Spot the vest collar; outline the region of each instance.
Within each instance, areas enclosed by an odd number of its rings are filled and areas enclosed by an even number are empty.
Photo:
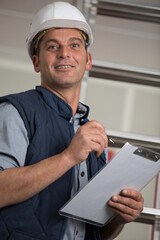
[[[72,109],[68,103],[67,103],[51,91],[41,86],[37,86],[36,89],[36,91],[40,93],[45,102],[61,116],[68,120],[70,120],[73,115],[73,113]],[[85,113],[85,118],[87,118],[89,111],[89,107],[81,103],[83,105],[87,108],[86,115]]]

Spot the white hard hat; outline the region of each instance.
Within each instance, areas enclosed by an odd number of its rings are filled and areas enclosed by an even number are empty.
[[[93,42],[93,37],[91,29],[84,16],[83,15],[77,8],[70,4],[66,2],[55,2],[48,5],[47,5],[38,12],[33,19],[33,20],[30,27],[30,33],[26,41],[27,42],[27,46],[28,52],[32,59],[33,51],[32,41],[36,35],[44,30],[55,27],[56,28],[74,28],[78,29],[82,31],[87,35],[88,39],[88,46],[90,46]]]

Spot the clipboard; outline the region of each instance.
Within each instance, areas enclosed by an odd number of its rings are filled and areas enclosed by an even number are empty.
[[[101,227],[105,225],[114,217],[114,213],[109,209],[107,203],[111,196],[119,194],[121,190],[126,188],[140,191],[147,183],[149,183],[154,176],[157,175],[160,170],[160,154],[152,151],[146,148],[136,146],[126,143],[111,161],[104,167],[90,180],[86,186],[77,193],[60,209],[59,214],[64,216],[73,218],[77,220],[95,225]]]

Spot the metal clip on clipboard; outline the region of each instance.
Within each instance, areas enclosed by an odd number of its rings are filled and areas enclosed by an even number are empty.
[[[134,150],[134,154],[138,155],[145,158],[153,161],[156,162],[160,159],[160,154],[154,152],[148,149],[142,147],[138,147],[138,148],[135,152]]]

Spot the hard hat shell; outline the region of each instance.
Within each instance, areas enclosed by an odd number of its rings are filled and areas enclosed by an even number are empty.
[[[42,31],[53,27],[58,28],[74,28],[79,29],[86,33],[88,37],[88,45],[90,46],[93,42],[93,37],[91,29],[85,18],[81,12],[75,7],[69,3],[65,2],[56,2],[49,4],[42,8],[35,16],[32,21],[30,28],[30,33],[26,41],[27,45],[28,52],[31,58],[32,58],[33,52],[32,41],[37,34]]]

